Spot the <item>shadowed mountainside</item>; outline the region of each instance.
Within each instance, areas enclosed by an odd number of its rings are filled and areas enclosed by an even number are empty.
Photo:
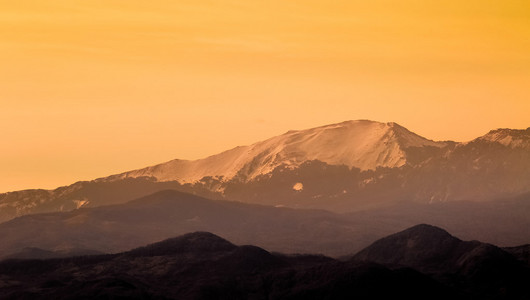
[[[506,247],[502,249],[508,252],[521,261],[530,264],[530,244],[525,244],[527,245],[523,245],[514,247]]]
[[[351,244],[357,244],[362,228],[357,228],[339,216],[330,212],[313,210],[298,210],[207,199],[175,191],[163,191],[124,204],[81,209],[69,212],[31,215],[22,217],[0,224],[0,232],[3,236],[0,246],[0,256],[4,256],[27,247],[35,247],[54,251],[72,248],[88,248],[108,253],[122,251],[188,232],[197,231],[209,231],[226,237],[239,244],[254,244],[274,251],[295,252],[330,252],[336,256],[351,252]]]
[[[460,289],[470,290],[483,297],[494,294],[494,297],[523,299],[530,296],[530,289],[526,286],[530,278],[530,271],[528,263],[519,260],[509,252],[495,246],[477,241],[463,241],[451,235],[444,230],[430,225],[421,224],[381,239],[359,252],[353,257],[353,261],[374,262],[390,267],[409,267],[431,276]]]
[[[391,233],[421,223],[427,223],[446,228],[466,239],[478,239],[501,246],[514,246],[528,243],[530,239],[530,221],[528,217],[530,210],[530,198],[524,197],[508,200],[491,202],[487,204],[454,202],[426,205],[397,205],[384,209],[364,211],[347,214],[339,214],[318,210],[305,210],[266,206],[218,200],[211,200],[189,194],[167,190],[123,204],[81,209],[69,212],[29,215],[0,224],[0,234],[2,238],[0,245],[0,257],[23,252],[25,248],[34,247],[54,252],[67,252],[73,249],[91,249],[107,253],[115,253],[192,231],[207,231],[226,237],[238,244],[253,244],[271,251],[290,253],[320,253],[336,257],[354,253],[378,239]]]

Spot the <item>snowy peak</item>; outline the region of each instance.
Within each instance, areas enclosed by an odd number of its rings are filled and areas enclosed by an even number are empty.
[[[407,164],[407,149],[414,147],[444,147],[445,143],[432,141],[415,134],[395,123],[383,123],[365,120],[350,121],[303,130],[289,131],[282,135],[247,146],[238,147],[206,158],[193,161],[175,160],[155,166],[118,175],[113,178],[136,177],[148,176],[154,177],[159,181],[165,181],[176,180],[182,183],[189,183],[198,181],[207,176],[214,177],[224,181],[236,178],[243,181],[249,181],[261,175],[269,174],[277,167],[295,168],[308,161],[317,160],[333,165],[343,165],[358,168],[362,170],[373,170],[379,167],[399,167]]]
[[[379,167],[398,167],[406,164],[406,149],[410,147],[436,146],[441,148],[444,143],[437,143],[423,138],[394,123],[385,123],[363,120],[357,120],[319,127],[311,129],[298,131],[291,131],[281,136],[253,145],[257,148],[267,145],[266,149],[271,149],[275,155],[271,157],[273,162],[297,165],[308,160],[318,160],[333,165],[344,165],[359,168],[363,170],[375,169]]]
[[[523,148],[530,149],[530,127],[525,130],[509,129],[504,128],[492,130],[485,135],[474,140],[475,141],[481,141],[485,142],[498,143],[505,146],[513,148]]]

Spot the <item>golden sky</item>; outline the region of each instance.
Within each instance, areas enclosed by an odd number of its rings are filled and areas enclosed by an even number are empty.
[[[79,180],[88,180],[177,158],[190,159],[200,158],[240,145],[248,144],[295,129],[302,129],[353,119],[369,119],[386,122],[394,121],[429,139],[467,141],[497,127],[524,128],[530,126],[530,1],[526,0],[307,0],[303,1],[275,0],[260,1],[246,0],[207,1],[187,0],[0,0],[0,192],[28,188],[52,188]]]

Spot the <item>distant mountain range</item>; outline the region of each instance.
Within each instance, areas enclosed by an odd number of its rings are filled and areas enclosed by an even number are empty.
[[[441,142],[431,141],[411,132],[398,124],[359,120],[324,126],[306,130],[294,131],[248,146],[238,147],[207,158],[193,161],[177,160],[142,169],[85,182],[80,182],[53,190],[27,190],[0,194],[0,222],[22,215],[45,212],[68,211],[74,209],[121,203],[162,190],[173,189],[211,198],[298,208],[315,208],[343,212],[380,208],[399,203],[431,203],[457,201],[487,201],[513,197],[530,192],[530,130],[498,129],[469,142],[461,143],[447,141]]]
[[[191,233],[124,252],[114,254],[43,260],[10,260],[0,261],[0,298],[5,299],[362,299],[529,299],[530,264],[507,251],[478,241],[466,242],[454,237],[442,229],[428,225],[418,225],[376,241],[350,259],[340,261],[323,256],[311,255],[288,255],[273,253],[252,245],[237,246],[219,236],[206,232]]]

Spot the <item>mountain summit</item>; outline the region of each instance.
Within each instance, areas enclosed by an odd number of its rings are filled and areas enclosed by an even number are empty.
[[[530,127],[525,130],[519,130],[502,128],[500,129],[492,130],[487,134],[483,136],[476,139],[475,141],[480,141],[484,142],[497,143],[507,147],[516,148],[522,148],[530,151]]]
[[[297,208],[315,208],[344,212],[368,209],[408,202],[427,203],[458,201],[471,201],[482,202],[520,196],[530,192],[530,130],[496,129],[469,142],[459,143],[450,141],[438,142],[424,138],[395,123],[384,123],[366,120],[355,120],[303,130],[289,131],[281,135],[247,146],[241,146],[203,159],[193,160],[174,160],[161,164],[51,190],[30,190],[0,194],[0,222],[31,213],[61,211],[121,203],[163,190],[177,190],[210,198]]]
[[[153,177],[160,181],[169,181],[176,180],[182,183],[190,183],[198,181],[207,176],[214,177],[226,181],[236,177],[244,182],[254,179],[258,176],[268,174],[278,167],[295,168],[308,161],[317,160],[330,165],[343,165],[364,170],[374,170],[379,167],[400,167],[407,164],[408,149],[416,147],[435,147],[440,148],[447,145],[443,142],[435,142],[422,137],[393,122],[383,123],[366,120],[355,120],[303,130],[289,131],[285,134],[262,141],[249,146],[238,147],[206,158],[192,161],[182,160],[176,160],[150,167],[121,174],[117,178],[140,177]]]

